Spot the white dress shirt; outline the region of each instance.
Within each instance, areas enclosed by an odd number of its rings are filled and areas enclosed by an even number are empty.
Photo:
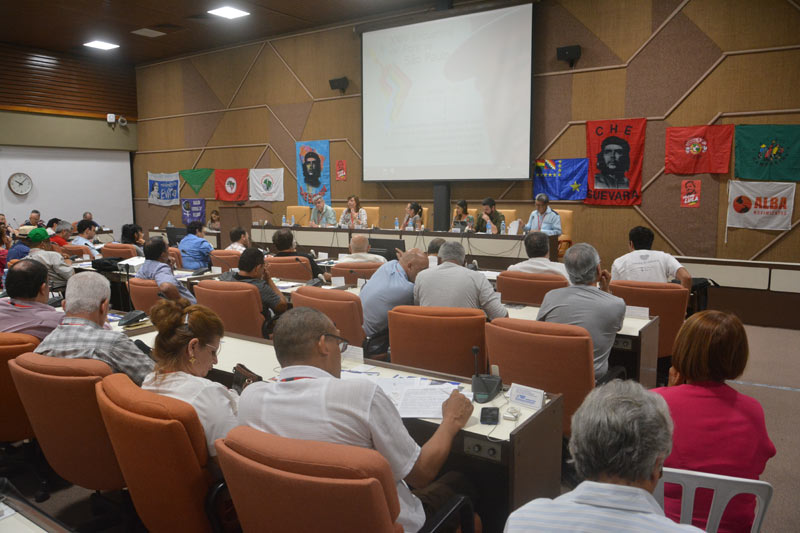
[[[569,280],[564,263],[553,262],[546,257],[530,258],[522,262],[509,266],[507,270],[521,272],[539,274],[550,274],[559,275]]]
[[[387,261],[385,257],[376,254],[372,254],[367,252],[360,252],[356,253],[349,254],[344,262],[377,262],[384,263]]]

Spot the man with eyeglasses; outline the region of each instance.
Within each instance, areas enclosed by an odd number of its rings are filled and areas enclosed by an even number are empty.
[[[323,313],[311,308],[294,308],[278,318],[273,337],[274,348],[282,369],[276,381],[253,383],[243,391],[239,405],[239,424],[288,438],[322,441],[375,449],[389,462],[396,485],[401,508],[397,522],[408,532],[418,531],[433,514],[455,494],[466,494],[474,499],[474,490],[465,477],[452,471],[435,480],[450,451],[453,438],[469,419],[474,407],[465,396],[455,390],[442,406],[442,423],[432,437],[421,447],[409,436],[393,403],[377,384],[366,379],[341,380],[341,352],[348,345],[334,325]]]

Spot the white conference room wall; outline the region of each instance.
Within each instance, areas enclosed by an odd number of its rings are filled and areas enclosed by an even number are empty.
[[[4,213],[11,224],[18,225],[28,218],[31,209],[39,209],[44,221],[56,217],[73,222],[79,220],[85,211],[91,211],[95,220],[102,225],[113,230],[115,237],[119,239],[120,225],[133,222],[132,188],[129,152],[124,151],[28,147],[0,146],[0,176],[2,191],[0,195],[0,213]],[[18,172],[27,173],[33,180],[33,189],[27,196],[20,197],[12,193],[8,185],[9,176]]]

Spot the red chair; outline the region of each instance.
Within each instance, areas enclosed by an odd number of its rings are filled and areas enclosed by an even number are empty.
[[[516,303],[536,306],[540,306],[546,293],[554,289],[566,287],[570,284],[564,277],[553,274],[540,274],[512,271],[505,271],[498,274],[496,285],[497,292],[501,293],[501,300],[505,303]]]
[[[179,248],[175,247],[169,247],[168,252],[171,259],[173,259],[174,263],[176,269],[182,269],[182,258],[181,253]]]
[[[15,442],[33,438],[34,432],[12,379],[9,369],[8,362],[21,354],[33,351],[41,343],[39,339],[31,335],[18,333],[0,333],[0,442]]]
[[[224,273],[233,268],[238,268],[238,264],[241,252],[233,250],[212,250],[210,253],[210,257],[212,266],[220,267]]]
[[[262,337],[262,328],[265,318],[262,314],[262,303],[260,293],[257,287],[249,283],[212,280],[202,280],[195,288],[195,295],[198,303],[209,307],[219,315],[227,332],[257,337]]]
[[[84,245],[79,245],[67,244],[62,247],[62,250],[70,256],[77,256],[82,257],[87,255],[92,258],[90,249]]]
[[[142,311],[149,314],[150,310],[160,299],[159,292],[159,288],[155,280],[151,280],[135,278],[129,278],[130,296],[134,309]]]
[[[323,289],[318,287],[302,286],[292,294],[292,303],[294,307],[309,307],[319,310],[331,319],[349,344],[359,347],[363,344],[365,335],[363,329],[363,313],[360,297],[347,291]]]
[[[106,243],[102,249],[102,254],[104,258],[112,258],[127,259],[135,257],[138,255],[135,247],[131,244],[111,243]]]
[[[370,279],[374,272],[384,264],[380,262],[342,262],[331,267],[331,277],[344,277],[346,284],[356,285],[358,279]]]
[[[268,257],[266,259],[270,276],[282,279],[292,280],[307,281],[313,277],[310,262],[306,257],[299,256],[277,257]]]

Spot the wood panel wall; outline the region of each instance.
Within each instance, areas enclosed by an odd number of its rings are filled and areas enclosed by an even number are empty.
[[[137,117],[135,70],[130,66],[99,62],[58,53],[2,43],[0,44],[0,109],[82,117],[105,118],[108,113],[125,116],[129,121],[135,121]]]
[[[634,225],[649,225],[657,231],[656,248],[687,255],[799,262],[800,258],[800,212],[795,211],[796,228],[782,236],[777,232],[731,229],[724,241],[728,175],[699,175],[703,183],[700,209],[679,209],[680,176],[663,174],[665,129],[669,126],[734,123],[800,123],[800,7],[791,0],[696,0],[544,0],[534,5],[534,79],[533,156],[552,158],[586,157],[585,120],[648,117],[643,180],[646,186],[641,207],[600,207],[571,202],[555,202],[554,208],[575,210],[575,239],[596,245],[605,265],[627,251],[627,231]],[[342,205],[349,194],[358,194],[365,204],[381,206],[381,226],[388,227],[410,199],[432,206],[432,183],[366,183],[362,181],[360,39],[351,26],[279,38],[137,68],[140,147],[134,161],[136,222],[148,226],[180,223],[180,210],[151,207],[146,202],[146,171],[167,172],[196,167],[285,167],[285,203],[258,203],[253,218],[278,222],[286,206],[296,204],[295,140],[331,139],[331,160],[345,159],[348,167],[348,181],[332,183],[334,206]],[[451,184],[453,202],[463,197],[476,207],[484,196],[496,197],[501,208],[516,208],[523,218],[533,209],[531,181]],[[573,69],[556,60],[556,47],[580,43],[584,53]],[[327,80],[345,75],[352,81],[345,97],[329,89]],[[182,196],[209,198],[209,209],[216,207],[211,179],[198,195],[184,186]]]

